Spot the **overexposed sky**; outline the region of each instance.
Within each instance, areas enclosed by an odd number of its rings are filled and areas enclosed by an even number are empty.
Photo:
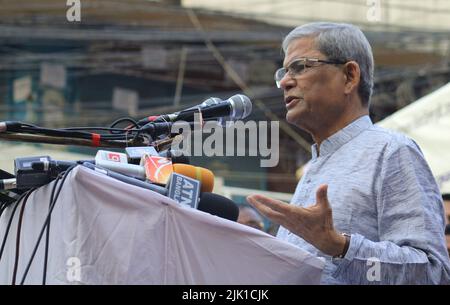
[[[239,14],[282,25],[295,26],[304,22],[326,20],[356,23],[365,28],[384,26],[417,30],[450,31],[450,0],[182,0],[183,6],[202,8]]]

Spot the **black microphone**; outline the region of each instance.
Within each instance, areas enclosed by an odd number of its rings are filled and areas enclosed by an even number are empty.
[[[22,122],[14,121],[2,121],[4,122],[0,122],[0,133],[5,132],[15,132],[20,131],[20,130],[23,125],[23,123]]]
[[[0,179],[0,190],[7,190],[16,189],[17,187],[17,180],[14,178],[10,178],[6,179]]]
[[[154,122],[158,119],[165,116],[172,116],[177,115],[181,112],[179,111],[172,114],[164,115],[156,115],[147,117],[138,121],[138,125],[141,126],[148,124],[146,123]],[[185,111],[194,109],[198,109],[199,107],[203,107],[216,104],[222,101],[221,99],[215,97],[211,97],[206,100],[199,105],[193,106],[189,108],[185,109]],[[162,119],[163,123],[164,122],[168,121],[166,119]]]
[[[68,169],[72,165],[77,163],[74,163],[63,161],[56,161],[51,168],[49,164],[53,162],[49,156],[37,156],[33,157],[25,157],[15,158],[14,163],[14,170],[17,189],[22,190],[27,190],[34,187],[39,187],[48,183],[57,177],[59,173]]]
[[[87,162],[95,164],[95,160],[84,160],[72,161],[50,160],[45,160],[41,161],[35,161],[31,162],[31,168],[36,171],[48,172],[50,176],[50,177],[55,178],[62,172],[66,171],[69,168],[74,165],[80,164],[80,165],[86,162]]]
[[[239,209],[237,205],[231,200],[225,197],[212,193],[205,192],[200,194],[200,200],[198,206],[198,210],[205,212],[233,221],[237,221],[239,214]]]
[[[0,203],[4,203],[9,204],[15,202],[20,196],[24,191],[22,190],[17,189],[17,181],[15,175],[0,169]]]
[[[190,122],[194,121],[194,114],[201,111],[203,119],[209,120],[212,119],[226,119],[230,121],[233,121],[245,118],[252,112],[252,104],[250,100],[247,96],[238,94],[233,96],[226,100],[219,102],[217,98],[212,98],[197,106],[189,108],[179,112],[146,118],[137,122],[141,126],[150,122],[155,123],[185,121]]]
[[[190,164],[190,158],[183,153],[182,151],[178,150],[173,150],[170,148],[168,149],[160,152],[157,154],[161,157],[170,158],[173,164],[179,163],[186,164]]]

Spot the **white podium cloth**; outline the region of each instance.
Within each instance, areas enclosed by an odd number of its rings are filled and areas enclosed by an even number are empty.
[[[168,198],[148,190],[126,184],[82,167],[77,167],[68,176],[52,214],[51,222],[47,276],[47,284],[318,284],[323,266],[323,261],[294,246],[265,233],[203,212],[181,206]],[[19,284],[48,211],[49,200],[53,182],[32,193],[25,206],[20,237],[17,283]],[[0,264],[0,284],[11,284],[16,250],[16,237],[21,204],[16,212]],[[45,238],[43,238],[24,284],[42,284]],[[0,238],[4,237],[6,225],[12,212],[11,205],[0,218]]]

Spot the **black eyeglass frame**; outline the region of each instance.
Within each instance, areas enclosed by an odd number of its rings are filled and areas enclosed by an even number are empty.
[[[306,68],[317,67],[313,64],[317,63],[332,64],[337,65],[341,64],[345,64],[349,61],[331,60],[326,60],[315,58],[298,58],[293,61],[289,64],[287,68],[284,67],[277,69],[274,75],[274,79],[278,88],[281,88],[280,83],[286,74],[293,78],[296,76],[301,74],[307,71]],[[297,69],[293,69],[296,65]]]

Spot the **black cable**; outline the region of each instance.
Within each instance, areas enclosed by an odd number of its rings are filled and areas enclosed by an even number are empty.
[[[6,121],[1,123],[5,123],[7,127],[7,131],[14,131],[12,132],[19,130],[24,127],[37,127],[37,126],[30,124],[25,123],[18,121]]]
[[[110,128],[113,128],[120,123],[125,122],[130,122],[133,126],[134,127],[139,129],[140,127],[138,123],[134,119],[127,117],[123,117],[114,121],[110,126]],[[111,133],[113,133],[112,131]]]
[[[16,204],[11,214],[11,216],[7,225],[0,250],[0,263],[2,258],[3,253],[6,243],[9,232],[13,219],[13,218],[21,200],[26,196],[28,192],[32,192],[32,190],[29,191],[22,194],[21,195],[16,202]]]
[[[78,131],[75,129],[51,129],[39,127],[24,127],[22,126],[17,128],[13,128],[7,131],[11,131],[32,134],[38,134],[57,137],[77,138],[82,139],[92,139],[94,133],[82,131]],[[111,140],[125,140],[125,135],[117,133],[115,134],[100,134],[101,138]],[[128,133],[131,132],[135,132],[136,130],[125,131]],[[84,130],[83,128],[79,130]],[[100,129],[103,127],[99,127]]]
[[[133,125],[131,125],[127,126],[125,130],[137,131],[135,135],[134,135],[132,139],[132,143],[138,142],[137,141],[137,140],[141,133],[141,127],[134,119],[127,117],[123,117],[114,121],[110,126],[112,128],[120,123],[125,122],[129,122]],[[135,129],[131,128],[131,126],[132,126],[138,129]],[[111,131],[112,134],[116,134],[115,132]]]
[[[26,267],[25,271],[21,280],[20,285],[23,285],[32,263],[37,252],[37,250],[40,244],[42,237],[47,226],[52,212],[63,186],[65,181],[72,169],[76,167],[76,165],[69,167],[64,173],[62,180],[59,186],[54,199],[50,207],[49,212],[40,231],[37,242],[36,243],[29,261]]]
[[[137,142],[139,137],[142,137],[142,133],[148,134],[153,138],[170,132],[171,122],[160,122],[154,123],[150,122],[141,128],[136,121],[130,118],[125,117],[117,120],[112,123],[111,127],[73,127],[58,129],[54,129],[44,128],[19,122],[8,122],[7,127],[9,132],[25,133],[43,135],[54,137],[59,137],[92,140],[96,136],[100,136],[100,140],[107,141],[125,141],[132,140],[133,142]],[[133,124],[125,128],[115,128],[113,127],[123,122],[130,122]],[[109,133],[99,133],[89,132],[87,131],[109,131]]]
[[[60,131],[89,131],[108,131],[112,132],[114,131],[118,133],[111,134],[99,133],[99,135],[103,138],[118,138],[123,139],[124,135],[122,134],[128,133],[139,132],[140,129],[124,129],[118,128],[98,127],[72,127],[74,128],[70,128],[60,129]],[[92,137],[92,133],[86,133],[91,137]]]
[[[27,201],[29,197],[34,189],[32,191],[28,192],[28,194],[24,197],[22,206],[19,215],[17,230],[16,237],[16,243],[15,256],[12,279],[12,285],[15,285],[16,281],[17,272],[20,252],[19,253],[20,247],[20,242],[21,230],[23,219],[24,212]]]
[[[48,225],[46,231],[45,251],[44,256],[43,277],[42,281],[42,285],[46,285],[47,267],[48,262],[49,242],[49,237],[51,222],[51,215],[49,218]],[[51,204],[54,200],[54,196],[57,185],[61,178],[61,174],[56,177],[54,184],[52,188],[49,204],[49,210],[50,212]]]
[[[85,132],[88,130],[95,130],[99,131],[102,130],[111,132],[116,130],[116,134],[100,134],[102,138],[117,139],[124,139],[120,134],[134,132],[138,131],[138,129],[125,129],[102,127],[74,127],[57,129],[53,129],[45,128],[19,122],[7,122],[7,131],[12,132],[17,132],[33,134],[40,134],[49,136],[72,137],[74,138],[91,139],[93,134],[90,132]]]
[[[2,203],[0,206],[0,219],[4,211],[8,205],[7,203]]]
[[[91,134],[86,132],[76,131],[68,131],[38,127],[34,126],[32,127],[28,127],[20,126],[19,128],[15,128],[11,131],[34,134],[41,134],[51,136],[60,136],[73,137],[82,138],[91,137]],[[10,131],[9,127],[7,131]]]
[[[29,134],[42,135],[53,137],[63,137],[67,139],[82,139],[94,141],[94,139],[102,141],[102,145],[112,145],[123,144],[124,140],[128,144],[131,140],[131,143],[144,143],[148,134],[152,139],[168,132],[166,124],[160,122],[152,124],[151,123],[141,128],[135,120],[126,117],[116,120],[109,128],[105,127],[74,127],[59,129],[54,129],[44,128],[32,125],[14,121],[10,121],[6,122],[8,132],[13,132]],[[133,124],[125,128],[113,128],[118,124],[123,122],[130,122]],[[87,132],[90,131],[107,131],[110,133],[105,133]]]
[[[101,127],[71,127],[69,128],[63,128],[59,130],[63,130],[77,131],[82,130],[89,130],[94,131],[92,130],[103,131],[111,131],[124,132],[122,133],[133,131],[137,131],[140,129],[127,129],[119,128]]]
[[[50,129],[38,127],[39,128],[31,128],[25,127],[19,131],[24,132],[32,134],[40,134],[49,136],[60,137],[67,137],[83,139],[92,139],[93,134],[89,132],[79,131],[64,130]],[[103,135],[100,136],[102,137],[107,137],[111,139],[122,139],[115,136],[111,137],[111,135],[107,134]]]
[[[132,140],[132,143],[135,143],[137,140],[140,135],[141,137],[141,132],[137,132],[134,136]]]

